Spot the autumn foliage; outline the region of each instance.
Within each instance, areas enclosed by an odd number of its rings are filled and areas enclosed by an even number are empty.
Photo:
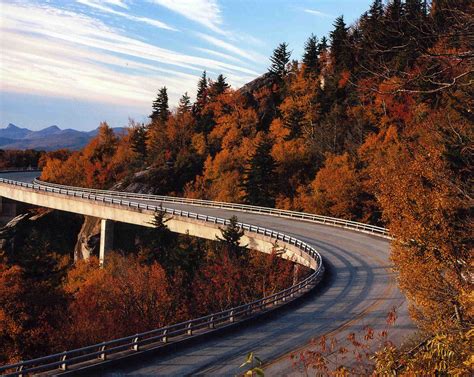
[[[454,345],[457,333],[462,340],[473,326],[472,265],[472,177],[473,103],[472,36],[473,1],[397,1],[384,2],[376,0],[351,28],[342,17],[336,19],[329,40],[312,36],[306,43],[302,62],[290,61],[288,46],[284,42],[275,49],[270,72],[239,90],[229,88],[222,75],[214,82],[204,73],[199,82],[196,101],[192,104],[188,95],[183,95],[177,108],[169,111],[166,88],[160,89],[148,125],[132,124],[127,135],[118,137],[105,123],[101,125],[98,136],[80,152],[57,151],[44,155],[42,178],[54,182],[92,187],[111,187],[120,180],[136,181],[134,173],[145,172],[146,184],[156,193],[272,206],[305,211],[386,226],[394,237],[392,256],[401,289],[407,295],[413,317],[430,338],[443,337]],[[211,262],[194,269],[195,289],[205,292],[213,309],[221,309],[252,296],[237,283],[246,271],[225,251]],[[135,260],[132,264],[146,281],[151,276],[161,282],[153,294],[167,302],[166,283],[159,266],[140,267]],[[82,289],[90,289],[104,279],[120,286],[125,279],[106,270],[90,272],[90,280]],[[274,260],[265,267],[266,280],[258,290],[261,295],[272,290],[281,283],[269,283],[271,272],[284,268]],[[161,323],[170,317],[159,309],[147,324]],[[204,311],[205,304],[196,301],[193,310]],[[209,281],[226,289],[214,290],[205,284]],[[109,302],[96,300],[91,303],[106,308]],[[139,295],[140,283],[128,288]],[[173,276],[187,285],[191,279]],[[73,295],[86,298],[78,290]]]

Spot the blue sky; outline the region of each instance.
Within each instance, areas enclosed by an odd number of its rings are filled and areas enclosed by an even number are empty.
[[[300,59],[305,41],[312,32],[319,37],[328,34],[336,17],[343,14],[348,24],[353,23],[369,6],[370,0],[114,0],[41,1],[27,0],[20,1],[0,0],[0,128],[10,123],[33,129],[38,129],[54,124],[64,128],[91,130],[104,120],[113,126],[127,125],[129,117],[141,122],[146,120],[158,88],[167,86],[172,107],[185,90],[194,97],[197,80],[204,69],[212,79],[222,72],[233,87],[238,87],[265,72],[269,64],[268,58],[277,44],[283,41],[289,42],[294,58]]]

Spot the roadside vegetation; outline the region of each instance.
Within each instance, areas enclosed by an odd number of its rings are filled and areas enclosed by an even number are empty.
[[[230,87],[222,75],[211,81],[203,71],[194,102],[185,92],[176,108],[170,111],[166,87],[160,88],[147,124],[130,123],[128,134],[118,138],[106,123],[101,124],[98,135],[79,153],[63,150],[44,154],[40,161],[44,181],[106,189],[121,182],[124,187],[146,187],[147,192],[292,209],[386,226],[394,237],[390,251],[401,289],[409,300],[410,312],[426,341],[412,353],[399,349],[383,336],[378,349],[367,350],[368,373],[468,374],[474,363],[469,348],[473,335],[472,185],[474,100],[473,41],[474,3],[468,0],[392,0],[386,3],[376,0],[354,25],[346,25],[342,16],[337,18],[328,38],[311,35],[305,43],[305,51],[300,60],[292,60],[290,47],[285,42],[276,47],[267,74],[237,90]],[[193,315],[227,307],[289,284],[292,266],[273,257],[250,253],[241,258],[223,241],[213,245],[169,234],[149,250],[142,245],[134,255],[117,255],[109,262],[116,268],[99,270],[93,258],[70,267],[59,285],[46,289],[48,281],[37,283],[22,266],[3,260],[0,290],[0,343],[11,345],[3,360],[30,357],[54,348],[48,336],[61,328],[55,322],[57,306],[46,303],[57,300],[67,307],[60,312],[78,316],[70,326],[83,321],[82,328],[67,329],[75,346],[84,342],[125,334],[119,325],[113,334],[106,323],[89,317],[90,310],[117,311],[117,318],[133,308],[133,297],[140,297],[144,286],[154,287],[148,302],[151,307],[136,309],[154,314],[142,324],[150,326],[188,318]],[[126,279],[137,284],[128,288],[131,302],[108,302],[115,292],[124,292]],[[181,294],[176,296],[169,287],[180,287]],[[307,364],[319,371],[317,361]],[[38,323],[51,331],[37,330]],[[163,302],[158,311],[155,297]],[[24,293],[40,290],[30,297]],[[368,335],[356,334],[352,340]]]

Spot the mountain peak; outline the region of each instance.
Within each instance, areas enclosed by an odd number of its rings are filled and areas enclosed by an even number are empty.
[[[7,129],[12,130],[17,129],[21,129],[15,125],[11,123],[10,122],[6,128]]]
[[[61,130],[57,125],[53,125],[48,127],[47,127],[40,130],[41,131],[61,131]]]

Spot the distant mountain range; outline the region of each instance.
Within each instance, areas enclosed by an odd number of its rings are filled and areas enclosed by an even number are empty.
[[[26,149],[45,150],[47,151],[65,148],[72,150],[77,150],[83,148],[93,137],[97,135],[98,129],[86,132],[69,129],[61,129],[55,125],[37,131],[33,131],[26,128],[21,128],[11,123],[5,128],[0,128],[0,149],[15,149],[22,150]],[[120,127],[113,129],[117,135],[121,134],[125,132],[125,128]]]

